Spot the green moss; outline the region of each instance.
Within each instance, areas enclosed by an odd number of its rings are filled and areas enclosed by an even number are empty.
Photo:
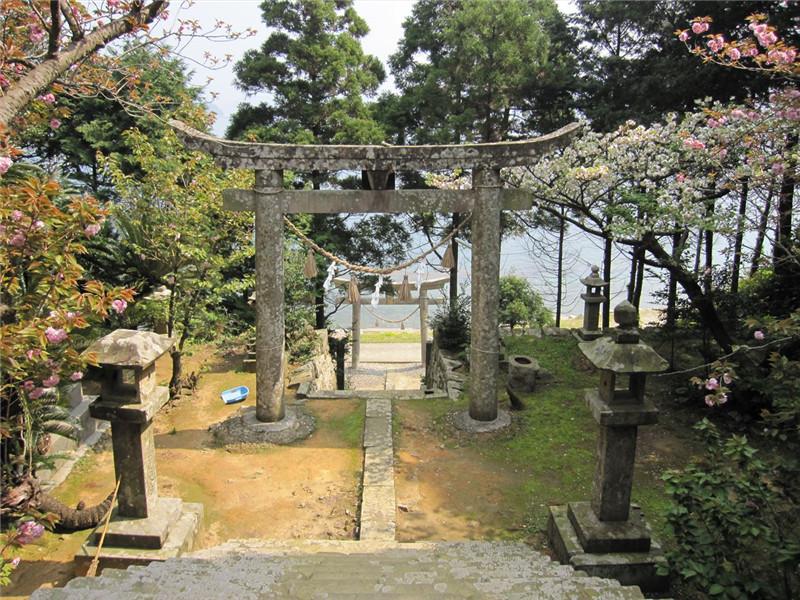
[[[360,448],[361,446],[365,417],[365,400],[359,400],[355,409],[343,415],[329,418],[320,426],[337,433],[342,440],[345,447]]]
[[[421,339],[419,331],[362,331],[361,336],[361,343],[419,343]]]

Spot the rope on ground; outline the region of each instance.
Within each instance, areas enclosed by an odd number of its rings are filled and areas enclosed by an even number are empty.
[[[354,264],[331,253],[321,247],[308,237],[295,225],[288,218],[284,216],[284,220],[289,228],[304,244],[327,258],[331,261],[340,265],[352,271],[363,273],[379,275],[388,275],[394,272],[402,270],[423,260],[437,249],[450,242],[458,232],[470,219],[471,215],[466,218],[454,229],[445,237],[436,244],[423,253],[403,263],[391,267],[381,268],[370,267]]]

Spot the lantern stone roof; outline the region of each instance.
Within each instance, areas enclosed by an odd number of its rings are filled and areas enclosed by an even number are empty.
[[[593,265],[590,270],[592,271],[589,276],[580,279],[581,283],[586,286],[597,287],[605,287],[609,285],[609,283],[602,279],[602,278],[599,274],[599,268],[597,265]]]
[[[640,341],[637,327],[638,323],[638,311],[630,302],[624,301],[615,307],[614,318],[618,326],[612,337],[603,337],[596,340],[579,343],[579,349],[596,368],[620,374],[645,373],[657,373],[665,371],[668,367],[668,362],[663,358],[650,346]]]
[[[84,354],[93,353],[98,364],[126,368],[142,369],[153,363],[174,346],[176,339],[154,333],[125,329],[118,329],[97,340],[88,347]]]

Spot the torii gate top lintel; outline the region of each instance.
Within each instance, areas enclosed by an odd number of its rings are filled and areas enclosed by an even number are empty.
[[[344,170],[389,171],[418,170],[438,170],[461,168],[497,169],[530,164],[534,158],[565,144],[581,127],[579,123],[572,123],[548,134],[527,140],[449,145],[413,145],[403,146],[381,145],[309,145],[258,143],[226,140],[199,131],[178,120],[171,120],[170,124],[189,148],[204,151],[212,155],[220,166],[228,168],[249,168],[261,170],[279,170],[283,169],[333,171]]]

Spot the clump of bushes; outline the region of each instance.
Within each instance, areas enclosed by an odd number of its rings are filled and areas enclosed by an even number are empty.
[[[431,318],[430,323],[439,348],[456,352],[462,351],[470,343],[471,323],[470,300],[469,296],[459,295],[455,302],[441,305]]]

